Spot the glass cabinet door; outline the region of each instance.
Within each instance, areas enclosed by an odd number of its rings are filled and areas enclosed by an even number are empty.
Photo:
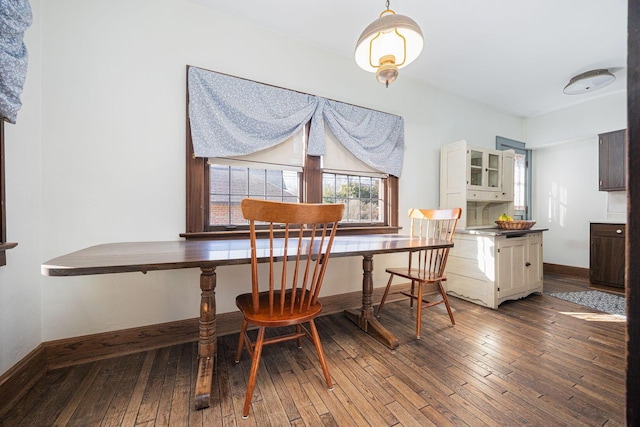
[[[476,186],[483,186],[483,152],[474,150],[470,150],[469,164],[470,170],[470,178],[469,185]]]
[[[488,153],[488,166],[486,171],[487,173],[487,183],[489,187],[494,188],[500,188],[500,176],[499,165],[500,155],[496,154]]]
[[[501,184],[501,153],[493,151],[476,149],[468,149],[468,155],[469,181],[468,183],[469,187],[475,187],[476,190],[500,190]]]

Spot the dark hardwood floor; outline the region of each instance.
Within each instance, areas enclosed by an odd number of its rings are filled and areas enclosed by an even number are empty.
[[[414,338],[414,321],[407,302],[394,302],[386,308],[381,321],[400,338],[400,348],[391,351],[357,329],[341,314],[326,315],[317,321],[335,388],[327,391],[312,344],[306,341],[299,350],[293,342],[265,347],[249,420],[240,419],[250,361],[245,353],[239,364],[233,363],[237,334],[219,337],[217,371],[213,392],[214,405],[206,410],[194,411],[193,394],[196,372],[196,343],[189,343],[50,371],[1,419],[0,426],[76,425],[81,426],[219,426],[223,425],[400,426],[452,425],[489,426],[619,426],[625,424],[625,323],[612,321],[610,316],[546,295],[533,295],[521,300],[503,303],[498,310],[491,310],[451,297],[457,324],[452,327],[442,305],[425,312],[421,341]],[[586,281],[558,275],[546,275],[544,292],[586,290]]]

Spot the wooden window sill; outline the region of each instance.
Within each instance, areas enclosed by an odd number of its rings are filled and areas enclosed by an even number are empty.
[[[249,230],[234,230],[232,231],[201,232],[181,233],[180,236],[187,239],[210,239],[214,240],[223,239],[243,239],[249,237]],[[390,226],[365,226],[363,227],[339,227],[336,235],[353,235],[376,234],[397,234],[402,227]]]

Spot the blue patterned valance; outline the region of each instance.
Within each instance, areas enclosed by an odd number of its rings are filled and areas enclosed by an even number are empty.
[[[12,123],[16,123],[17,113],[21,107],[20,97],[26,77],[28,57],[26,47],[23,41],[23,35],[32,22],[32,13],[28,0],[0,0],[0,9],[0,116],[5,118]]]
[[[280,144],[311,120],[311,127],[307,154],[318,156],[325,155],[325,145],[324,122],[328,125],[338,141],[343,145],[357,158],[373,168],[395,176],[400,176],[403,158],[404,124],[401,117],[239,78],[193,67],[188,68],[189,116],[194,153],[198,157],[223,157],[247,155]]]
[[[322,120],[324,120],[339,142],[344,146],[357,158],[372,167],[383,172],[399,177],[402,169],[403,160],[404,124],[402,117],[318,97],[319,104],[312,122],[308,151],[312,155],[319,155],[324,154],[324,135],[314,137],[313,132],[324,128]]]

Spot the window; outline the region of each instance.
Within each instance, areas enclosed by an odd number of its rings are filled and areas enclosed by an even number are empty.
[[[5,169],[4,146],[5,137],[4,132],[4,118],[0,116],[0,266],[6,265],[6,250],[13,248],[18,244],[14,242],[7,242],[6,225],[5,191]]]
[[[384,224],[385,220],[384,215],[384,181],[388,175],[381,173],[353,156],[337,139],[326,124],[324,133],[325,133],[326,154],[322,159],[322,199],[324,203],[345,203],[345,211],[342,223],[357,224]]]
[[[244,238],[248,231],[248,224],[241,216],[239,205],[242,199],[248,197],[295,202],[315,203],[344,202],[347,206],[347,214],[340,225],[341,232],[376,233],[397,231],[397,178],[389,175],[399,175],[402,165],[404,133],[404,122],[402,117],[194,67],[187,66],[188,119],[186,173],[186,237],[228,238],[237,235]]]
[[[515,151],[514,180],[514,217],[518,219],[530,219],[531,213],[531,149],[526,149],[524,143],[497,136],[496,139],[496,149],[503,150],[511,149]]]
[[[0,116],[0,266],[6,265],[6,250],[11,249],[17,246],[17,243],[13,242],[7,242],[6,224],[5,189],[5,168],[4,145],[5,140],[4,127],[5,119]]]
[[[4,182],[5,178],[4,165],[4,119],[0,117],[0,244],[4,243],[6,242],[5,201],[5,186]]]
[[[4,156],[4,118],[0,117],[0,266],[6,265],[6,255],[5,250],[11,247],[13,247],[6,244],[6,221],[5,198],[5,187]]]
[[[514,213],[518,211],[521,216],[522,212],[527,212],[526,191],[526,176],[527,154],[517,153],[515,154],[514,175]]]
[[[269,162],[257,162],[239,158],[215,159],[193,158],[190,138],[187,139],[187,232],[182,236],[191,237],[228,238],[245,236],[248,231],[248,222],[241,216],[240,203],[243,198],[252,197],[285,202],[332,203],[344,203],[346,207],[340,233],[368,233],[397,232],[397,177],[354,171],[338,171],[321,167],[323,163],[332,164],[314,156],[304,156],[302,166],[276,164]],[[337,156],[332,150],[328,150],[326,158],[332,153]]]

